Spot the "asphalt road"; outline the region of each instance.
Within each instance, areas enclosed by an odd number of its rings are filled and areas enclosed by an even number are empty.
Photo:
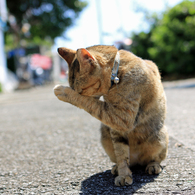
[[[66,103],[60,101],[54,96],[52,86],[40,87],[22,91],[18,91],[11,94],[0,94],[0,194],[74,194],[144,194],[195,194],[195,86],[195,80],[189,80],[188,82],[184,81],[179,82],[165,83],[165,88],[167,97],[168,111],[166,122],[170,134],[169,153],[167,159],[162,163],[163,167],[162,173],[157,176],[149,176],[144,173],[144,170],[135,168],[133,170],[134,183],[130,186],[118,187],[114,186],[114,178],[110,172],[112,165],[100,144],[100,135],[99,128],[100,122],[82,110]]]

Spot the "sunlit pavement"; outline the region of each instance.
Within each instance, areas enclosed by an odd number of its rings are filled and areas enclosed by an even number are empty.
[[[169,153],[167,159],[162,163],[163,169],[162,173],[157,176],[149,176],[144,173],[144,170],[132,169],[134,182],[131,186],[119,187],[114,186],[114,178],[110,172],[112,164],[105,153],[101,146],[99,128],[100,122],[92,117],[87,113],[71,105],[59,101],[53,94],[53,85],[15,92],[11,94],[0,94],[0,194],[88,194],[139,194],[143,193],[150,194],[195,194],[195,93],[194,80],[190,80],[187,86],[186,82],[165,83],[168,106],[168,112],[166,122],[170,134]]]

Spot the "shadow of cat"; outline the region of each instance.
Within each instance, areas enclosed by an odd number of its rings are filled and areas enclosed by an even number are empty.
[[[153,182],[156,177],[157,179],[158,175],[149,175],[145,173],[145,169],[142,167],[133,167],[131,169],[133,173],[133,184],[130,186],[125,186],[119,187],[114,185],[114,180],[115,176],[112,175],[110,170],[108,170],[104,172],[98,173],[94,175],[83,181],[82,181],[80,190],[82,195],[92,195],[99,194],[104,195],[121,194],[119,195],[126,194],[132,194],[134,193],[148,183]]]

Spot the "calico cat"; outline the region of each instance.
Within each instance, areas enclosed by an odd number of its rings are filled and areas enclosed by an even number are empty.
[[[70,87],[63,86],[59,85],[55,86],[54,91],[59,100],[66,102],[83,109],[102,122],[101,127],[101,142],[105,150],[112,162],[116,163],[111,172],[117,176],[115,179],[115,185],[120,186],[131,185],[133,181],[130,167],[138,164],[146,167],[146,172],[150,174],[159,174],[162,170],[160,164],[165,158],[167,154],[168,138],[167,130],[164,123],[166,112],[166,100],[159,72],[157,66],[151,61],[142,59],[127,51],[123,50],[118,51],[114,46],[103,46],[102,45],[79,49],[76,51],[65,48],[59,48],[58,52],[62,58],[66,60],[69,66],[69,81]],[[116,81],[111,80],[113,70],[115,71]],[[99,100],[100,96],[103,96],[104,101]]]

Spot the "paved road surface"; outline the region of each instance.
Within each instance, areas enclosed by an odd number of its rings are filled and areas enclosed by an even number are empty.
[[[144,193],[149,194],[195,194],[195,95],[194,80],[189,80],[189,82],[171,83],[165,83],[166,92],[168,101],[168,113],[166,123],[169,129],[170,138],[168,158],[162,163],[164,168],[162,173],[157,176],[149,176],[145,174],[143,170],[133,169],[133,174],[134,182],[132,186],[118,187],[114,186],[114,178],[110,172],[112,164],[106,155],[100,144],[99,122],[84,111],[70,105],[59,101],[53,94],[52,86],[41,87],[23,91],[19,91],[12,94],[0,94],[0,193],[5,195],[14,194],[81,194],[140,194]]]

